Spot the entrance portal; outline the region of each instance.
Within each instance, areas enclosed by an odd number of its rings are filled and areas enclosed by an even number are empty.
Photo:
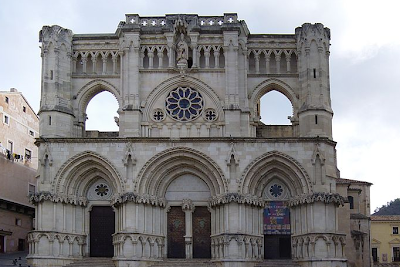
[[[182,210],[182,207],[172,207],[168,213],[167,218],[167,246],[168,244],[167,253],[167,258],[186,258],[185,251],[185,239],[184,237],[186,233],[185,222],[185,214]]]
[[[90,215],[90,257],[113,257],[114,252],[112,240],[112,235],[115,231],[115,215],[113,209],[109,206],[93,206]]]
[[[206,207],[196,207],[193,216],[193,258],[211,258],[211,217],[210,213]]]
[[[271,201],[267,203],[264,212],[264,255],[265,259],[291,259],[291,240],[290,217],[290,211],[285,202],[283,201]]]

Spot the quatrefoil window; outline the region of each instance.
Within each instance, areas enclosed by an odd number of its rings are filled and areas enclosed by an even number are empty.
[[[154,109],[153,116],[153,120],[159,122],[163,120],[164,120],[165,116],[164,112],[160,109],[156,109],[155,111]]]
[[[271,195],[275,197],[278,197],[282,195],[283,190],[281,185],[275,184],[271,186],[269,190]]]
[[[102,197],[107,195],[109,190],[107,185],[103,184],[99,184],[98,186],[97,184],[95,191],[97,194],[98,195]]]
[[[189,87],[178,87],[170,92],[167,97],[165,102],[167,114],[176,120],[181,121],[189,121],[193,120],[197,118],[201,115],[204,105],[204,101],[202,95],[196,90]]]
[[[217,118],[217,114],[215,110],[213,109],[206,109],[203,115],[204,119],[210,122],[215,121]]]

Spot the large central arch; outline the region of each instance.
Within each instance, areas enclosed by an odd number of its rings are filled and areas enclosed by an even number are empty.
[[[214,196],[225,193],[228,189],[227,182],[221,169],[213,160],[204,154],[196,150],[183,147],[178,147],[174,148],[168,149],[151,158],[143,167],[139,173],[135,187],[135,191],[140,194],[147,194],[160,197],[164,197],[164,196],[169,184],[178,177],[185,174],[191,174],[196,176],[201,179],[206,183],[210,190],[211,195]]]

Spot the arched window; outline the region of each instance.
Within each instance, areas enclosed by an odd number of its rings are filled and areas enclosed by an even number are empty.
[[[87,118],[85,126],[86,130],[109,131],[118,131],[119,129],[115,118],[118,118],[118,112],[117,114],[118,107],[118,103],[115,97],[109,92],[105,91],[96,95],[89,103],[86,110]]]
[[[293,116],[293,109],[291,103],[288,98],[281,93],[277,91],[271,91],[266,94],[260,99],[259,106],[259,113],[261,117],[261,122],[267,125],[291,125],[290,121],[287,116]]]

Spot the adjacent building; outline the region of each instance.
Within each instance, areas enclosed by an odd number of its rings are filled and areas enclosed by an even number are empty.
[[[400,215],[371,215],[371,233],[372,241],[371,239],[372,255],[374,264],[376,265],[388,263],[396,263],[400,266],[400,237],[399,233],[400,223]]]
[[[357,230],[348,204],[341,210],[347,200],[361,195],[367,198],[354,214],[369,217],[369,185],[351,183],[342,186],[336,160],[336,143],[332,137],[332,116],[329,75],[330,30],[321,24],[305,23],[291,34],[252,34],[236,13],[227,13],[222,16],[206,16],[180,14],[157,17],[144,17],[129,13],[114,33],[98,34],[77,34],[59,26],[44,26],[40,33],[42,52],[42,78],[40,122],[38,189],[31,199],[38,209],[35,230],[29,236],[29,261],[34,266],[60,266],[89,257],[106,256],[112,258],[116,266],[147,266],[170,259],[210,259],[213,265],[230,267],[253,266],[264,260],[286,259],[300,266],[336,267],[369,265],[368,259],[358,261],[355,250],[360,249],[359,242],[367,246],[364,224],[368,219],[363,217]],[[85,131],[87,105],[102,90],[112,93],[119,105],[118,132]],[[260,120],[260,98],[272,91],[278,91],[288,98],[293,108],[289,126],[264,125]]]
[[[34,206],[30,203],[28,197],[29,193],[34,194],[36,189],[36,175],[38,160],[38,150],[35,144],[35,138],[39,136],[39,118],[21,93],[13,88],[8,91],[0,91],[0,112],[1,120],[0,127],[0,253],[4,253],[27,250],[27,233],[33,229],[33,221],[35,214]]]

